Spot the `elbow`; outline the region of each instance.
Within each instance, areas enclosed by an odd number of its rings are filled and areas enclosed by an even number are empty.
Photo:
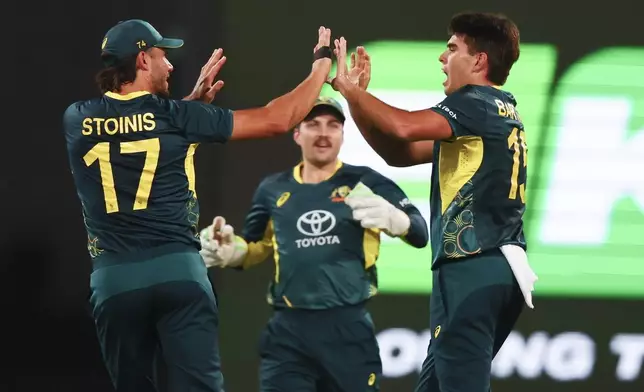
[[[417,248],[420,249],[424,248],[428,245],[429,241],[429,238],[427,234],[422,237],[422,238],[419,242]]]
[[[412,166],[412,165],[407,158],[399,156],[386,156],[388,157],[383,157],[384,160],[388,166],[395,167],[399,167],[399,168]]]
[[[414,242],[410,242],[410,245],[415,248],[417,249],[421,249],[425,248],[428,244],[428,238],[426,237],[424,237]]]
[[[429,240],[429,234],[427,225],[424,219],[420,214],[418,215],[412,214],[410,217],[411,222],[410,227],[410,231],[406,237],[409,244],[413,247],[419,249],[425,248],[428,244]]]
[[[414,127],[413,122],[410,121],[409,116],[409,112],[405,111],[400,111],[395,114],[391,119],[389,126],[390,129],[389,132],[392,137],[401,141],[410,141],[410,139],[413,135],[414,131]]]
[[[401,168],[413,166],[417,164],[414,159],[408,146],[400,146],[399,148],[393,147],[386,151],[382,151],[381,156],[388,166]]]
[[[266,118],[265,125],[265,129],[268,137],[277,136],[286,133],[292,128],[288,115],[280,112],[270,107],[266,107],[268,114],[264,117]]]
[[[424,234],[418,233],[421,235],[413,236],[407,236],[406,238],[406,242],[414,248],[418,249],[422,249],[426,247],[428,245],[429,239],[427,234],[425,232]]]
[[[421,216],[418,218],[421,219],[423,224],[421,230],[422,230],[421,234],[418,248],[425,248],[429,243],[429,230],[425,219]]]
[[[406,123],[402,123],[398,122],[394,128],[394,136],[398,139],[402,141],[408,142],[415,141],[415,132],[414,127],[410,124]]]
[[[281,135],[287,133],[291,128],[289,123],[283,120],[277,120],[267,122],[266,127],[266,132],[268,137],[272,137]]]

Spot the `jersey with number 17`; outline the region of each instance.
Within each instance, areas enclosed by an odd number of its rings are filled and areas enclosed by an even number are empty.
[[[459,259],[511,244],[526,248],[523,221],[527,167],[527,148],[524,127],[516,107],[517,103],[512,94],[494,87],[467,85],[449,95],[432,109],[446,118],[452,129],[453,137],[434,143],[431,195],[431,239],[434,267],[451,259]]]
[[[75,103],[68,107],[63,118],[63,124],[71,170],[81,204],[88,237],[88,251],[93,259],[107,252],[113,254],[137,252],[173,243],[182,244],[199,249],[198,230],[199,206],[197,201],[193,157],[199,143],[225,143],[232,133],[232,111],[199,102],[171,100],[144,92],[121,95],[109,92],[99,98]]]

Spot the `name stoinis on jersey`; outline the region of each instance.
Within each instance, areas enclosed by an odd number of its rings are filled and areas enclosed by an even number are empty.
[[[301,238],[295,240],[297,248],[304,248],[340,244],[339,236],[330,234],[336,226],[337,222],[336,217],[329,211],[319,209],[306,212],[299,217],[296,224],[297,231],[305,237]]]
[[[156,127],[155,115],[152,112],[135,114],[130,116],[109,118],[88,117],[82,120],[82,135],[87,136],[96,135],[94,136],[124,134],[145,131],[153,131]]]

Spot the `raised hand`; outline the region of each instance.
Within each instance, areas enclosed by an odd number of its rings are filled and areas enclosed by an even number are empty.
[[[232,226],[226,223],[225,218],[218,216],[213,219],[213,223],[209,226],[201,231],[200,238],[202,248],[200,252],[205,264],[208,268],[213,267],[236,267],[241,265],[247,252],[247,244],[243,239],[236,237]]]
[[[211,56],[207,63],[202,67],[200,75],[191,94],[184,98],[186,100],[198,100],[207,103],[211,103],[214,99],[217,93],[224,87],[224,82],[221,80],[214,81],[217,75],[225,63],[227,58],[223,54],[223,49],[216,49]]]
[[[330,48],[331,34],[331,30],[321,25],[318,30],[318,41],[313,51],[314,55],[314,59],[313,66],[314,68],[322,66],[323,67],[328,67],[330,73],[330,70],[332,63]]]
[[[222,260],[219,254],[220,252],[220,242],[221,238],[219,234],[221,224],[217,224],[219,219],[224,219],[220,217],[216,217],[211,225],[208,226],[200,231],[200,236],[201,248],[200,253],[205,263],[208,268],[215,266],[221,266]]]
[[[334,54],[337,60],[336,76],[328,81],[335,90],[339,91],[351,85],[366,89],[370,80],[370,60],[366,52],[363,47],[358,47],[358,53],[351,54],[351,67],[349,68],[347,64],[346,38],[342,37],[334,40]],[[368,69],[369,74],[367,74],[367,65]]]
[[[358,73],[358,85],[361,89],[366,90],[369,84],[371,77],[371,64],[370,57],[364,47],[358,46],[355,53],[354,51],[351,55],[349,74],[354,74]]]

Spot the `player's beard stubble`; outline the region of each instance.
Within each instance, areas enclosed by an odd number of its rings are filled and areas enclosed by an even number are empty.
[[[158,95],[165,98],[169,98],[170,97],[169,86],[169,76],[163,76],[155,79],[153,84],[156,91],[156,95]]]
[[[170,72],[165,71],[158,69],[153,69],[153,71],[150,75],[150,81],[152,86],[154,90],[154,94],[166,98],[170,98],[169,86]]]

